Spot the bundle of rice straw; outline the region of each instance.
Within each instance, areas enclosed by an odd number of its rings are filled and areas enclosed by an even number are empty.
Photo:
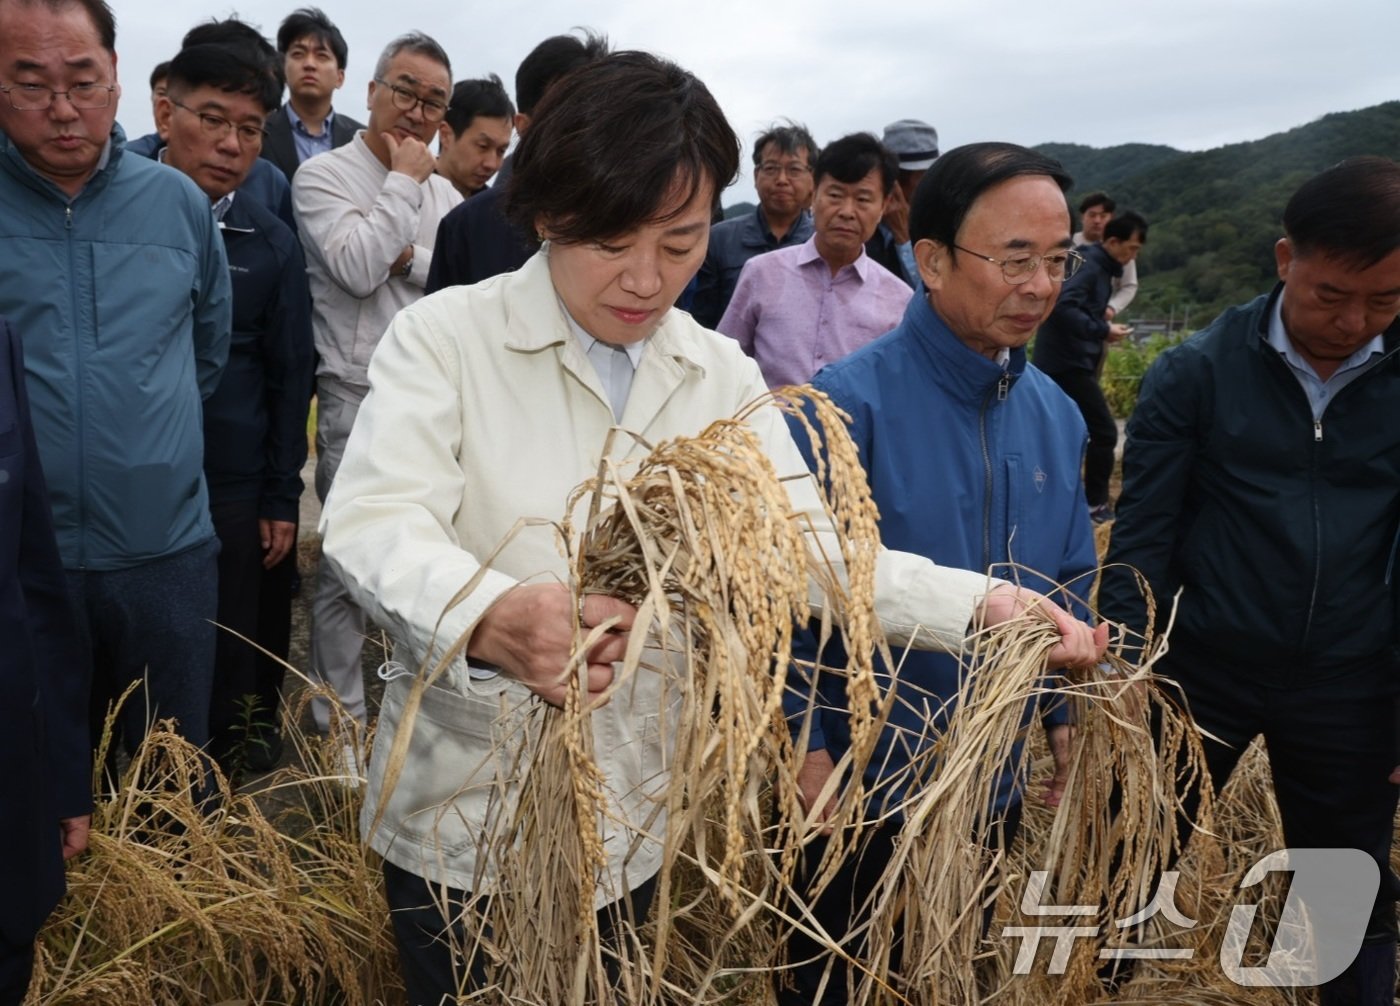
[[[209,761],[164,721],[154,725],[132,757],[115,794],[98,798],[88,850],[67,865],[68,894],[39,937],[29,1003],[187,1006],[191,1003],[335,1002],[355,1006],[392,1000],[399,986],[378,866],[367,859],[357,829],[358,793],[323,775],[290,768],[272,776],[262,792],[235,792],[214,768],[211,801],[199,800]],[[338,736],[305,753],[309,765],[342,749]],[[260,807],[272,793],[287,812],[271,821]],[[102,768],[114,713],[95,763]],[[286,737],[300,742],[292,710]]]
[[[843,417],[824,396],[786,388],[773,402],[795,415],[805,395],[818,423],[840,434],[827,437],[826,506],[842,555],[843,579],[811,548],[789,496],[744,414],[713,423],[697,436],[660,443],[630,476],[610,461],[568,501],[570,514],[583,496],[591,497],[586,528],[562,527],[564,541],[579,541],[571,562],[575,597],[596,593],[620,598],[638,607],[627,658],[619,665],[610,694],[618,694],[641,669],[661,674],[679,701],[660,728],[674,743],[667,776],[651,818],[636,835],[661,842],[664,859],[657,881],[655,922],[640,939],[641,919],[617,919],[613,948],[601,946],[594,906],[603,858],[601,821],[611,812],[594,752],[582,657],[606,627],[579,630],[566,705],[543,711],[510,827],[490,839],[500,879],[488,919],[497,956],[496,995],[511,1002],[559,1003],[709,1001],[732,995],[739,986],[765,987],[763,968],[775,954],[774,907],[781,905],[808,823],[796,789],[795,749],[782,704],[794,626],[808,621],[811,582],[819,584],[826,624],[842,631],[862,658],[850,670],[857,758],[874,742],[880,711],[870,656],[883,644],[873,613],[876,513]],[[855,786],[840,797],[836,823],[849,836],[858,830],[861,799]]]

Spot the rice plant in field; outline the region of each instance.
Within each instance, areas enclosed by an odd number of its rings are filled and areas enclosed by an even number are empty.
[[[357,1006],[401,1001],[378,864],[369,859],[358,841],[359,795],[335,775],[334,759],[348,737],[337,729],[330,738],[306,738],[295,729],[295,707],[287,733],[299,751],[295,766],[267,777],[253,790],[235,791],[207,758],[162,723],[157,723],[126,767],[114,792],[99,796],[88,851],[68,864],[68,895],[40,937],[29,1004],[76,1004],[329,1003]]]

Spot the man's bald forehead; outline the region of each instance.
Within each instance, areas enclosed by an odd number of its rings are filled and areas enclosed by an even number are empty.
[[[0,0],[0,15],[11,9],[18,11],[42,8],[56,14],[61,14],[73,9],[81,10],[86,14],[101,45],[110,52],[115,52],[116,27],[114,13],[104,0]],[[6,39],[0,33],[0,49],[5,46]]]

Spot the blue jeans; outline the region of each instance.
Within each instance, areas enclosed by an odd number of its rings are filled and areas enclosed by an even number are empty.
[[[145,735],[149,723],[157,718],[174,718],[177,732],[195,746],[207,746],[214,663],[218,540],[212,539],[186,551],[122,570],[104,571],[67,570],[66,574],[81,650],[92,666],[94,724],[99,728],[107,707],[132,681],[145,680],[124,705],[118,724],[128,751],[134,751]]]

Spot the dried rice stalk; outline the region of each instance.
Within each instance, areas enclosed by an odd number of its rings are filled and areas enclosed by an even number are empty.
[[[257,792],[234,792],[215,769],[216,805],[202,807],[193,796],[208,762],[164,721],[152,727],[122,776],[117,793],[97,801],[88,852],[67,864],[68,895],[40,935],[29,1003],[60,1004],[140,1003],[155,1006],[186,1006],[193,1002],[337,1002],[350,1006],[384,1001],[399,988],[378,864],[367,860],[357,832],[358,796],[335,780],[297,770],[278,772]],[[303,750],[309,764],[328,762],[343,740],[338,736]],[[289,810],[273,821],[260,808],[272,795]],[[292,707],[284,735],[295,743],[307,744],[295,728],[297,708]],[[104,764],[106,740],[95,765]]]
[[[857,980],[859,1002],[1034,1002],[1090,1002],[1098,989],[1096,953],[1105,943],[1081,940],[1067,974],[1034,980],[1010,977],[1018,941],[1001,937],[999,924],[991,930],[999,961],[983,964],[982,907],[1002,897],[1017,905],[1032,870],[1049,871],[1045,903],[1102,906],[1109,912],[1104,934],[1113,935],[1112,919],[1126,917],[1147,901],[1156,873],[1174,854],[1178,764],[1185,764],[1187,776],[1204,770],[1198,737],[1175,705],[1163,700],[1152,681],[1151,666],[1164,650],[1149,640],[1141,665],[1133,666],[1120,654],[1110,656],[1111,676],[1097,674],[1055,690],[1072,698],[1077,726],[1069,777],[1058,813],[1024,854],[990,856],[980,839],[994,823],[989,798],[1022,733],[1025,706],[1044,691],[1045,656],[1058,639],[1044,619],[1028,616],[981,633],[975,640],[955,712],[942,736],[918,739],[926,760],[911,768],[923,782],[903,807],[906,822],[894,856],[871,899],[870,956]],[[1009,920],[1022,925],[1082,925],[1086,920],[1069,918]],[[1027,818],[1034,818],[1040,794],[1032,791],[1025,800]],[[903,931],[902,965],[895,971],[896,935]],[[1109,803],[1115,787],[1120,787],[1118,805]]]
[[[808,621],[810,581],[824,594],[825,619],[846,634],[852,652],[864,657],[850,671],[858,758],[874,743],[881,715],[871,655],[884,644],[873,616],[876,514],[844,417],[825,397],[804,388],[775,393],[776,404],[795,415],[805,400],[825,433],[828,466],[819,477],[847,576],[843,586],[825,557],[813,554],[787,493],[744,414],[713,423],[699,435],[658,444],[631,477],[610,460],[569,501],[567,513],[590,496],[589,518],[572,559],[575,596],[597,593],[618,597],[638,607],[631,647],[609,693],[622,696],[638,673],[657,673],[680,699],[678,711],[662,728],[675,740],[672,762],[655,813],[636,838],[661,842],[665,854],[654,899],[660,907],[645,956],[635,942],[639,919],[623,924],[622,1001],[655,1002],[667,995],[720,996],[741,979],[723,977],[723,964],[742,945],[758,955],[745,963],[759,968],[775,954],[767,913],[780,902],[806,829],[796,787],[796,754],[782,705],[794,624]],[[500,880],[489,918],[500,956],[497,994],[511,1001],[557,1003],[614,1002],[594,912],[597,888],[604,863],[600,823],[613,814],[594,755],[583,658],[600,629],[577,643],[566,707],[545,710],[511,826],[491,840]],[[862,804],[858,782],[843,796],[835,825],[854,837]],[[550,924],[542,927],[539,912],[546,905]],[[574,541],[573,528],[563,525],[562,538]],[[681,988],[672,972],[690,973]]]

